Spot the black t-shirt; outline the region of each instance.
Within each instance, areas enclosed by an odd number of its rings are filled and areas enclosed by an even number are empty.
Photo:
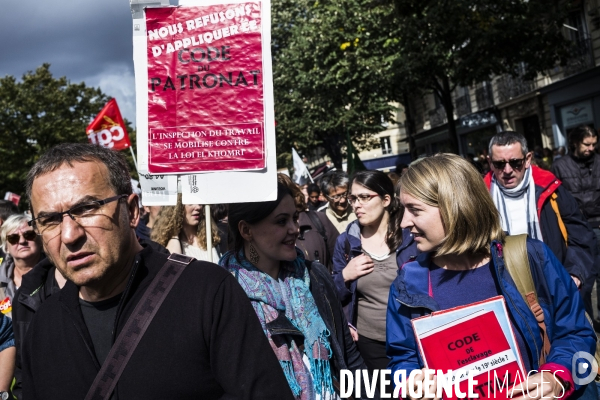
[[[111,298],[97,302],[89,302],[79,299],[84,320],[92,340],[96,356],[100,364],[103,364],[112,346],[112,337],[118,305],[122,294],[120,294]]]

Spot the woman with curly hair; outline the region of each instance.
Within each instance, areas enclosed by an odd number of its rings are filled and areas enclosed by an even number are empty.
[[[204,206],[196,204],[183,205],[181,195],[178,195],[177,206],[166,206],[162,208],[154,225],[151,236],[152,240],[164,246],[172,253],[178,253],[187,255],[195,258],[198,260],[208,260],[208,252],[206,248],[207,240],[206,224],[204,210]],[[211,220],[211,229],[213,245],[211,250],[212,254],[212,258],[215,263],[218,259],[219,255],[215,247],[220,241],[218,229],[214,221]]]

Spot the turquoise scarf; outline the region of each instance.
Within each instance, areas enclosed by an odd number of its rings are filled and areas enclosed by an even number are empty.
[[[264,332],[281,365],[294,396],[302,400],[313,400],[316,393],[320,393],[322,398],[326,398],[327,393],[334,395],[329,359],[332,353],[328,339],[329,333],[321,317],[309,288],[310,278],[302,252],[297,249],[298,257],[292,262],[282,262],[278,280],[259,270],[245,258],[242,250],[235,255],[231,250],[220,259],[219,264],[232,273],[247,294],[258,317]],[[304,336],[304,353],[302,354],[295,341],[288,341],[278,348],[275,344],[265,325],[277,318],[279,311],[283,312],[296,328],[300,330]],[[303,354],[308,358],[310,367],[310,377],[303,361]]]

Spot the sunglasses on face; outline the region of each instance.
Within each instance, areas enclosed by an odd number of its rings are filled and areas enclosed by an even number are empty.
[[[523,166],[526,159],[527,158],[523,158],[521,159],[513,159],[509,161],[492,161],[492,163],[495,169],[502,170],[505,168],[506,164],[510,165],[512,169],[521,169]]]
[[[27,230],[27,231],[20,233],[15,233],[7,235],[7,241],[12,245],[16,245],[19,241],[21,235],[24,239],[28,241],[32,241],[36,239],[37,235],[33,230]]]

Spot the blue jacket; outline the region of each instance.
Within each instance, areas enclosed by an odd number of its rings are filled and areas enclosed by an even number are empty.
[[[360,235],[360,226],[357,219],[348,225],[345,232],[341,233],[336,242],[333,257],[333,277],[337,292],[345,312],[347,321],[356,326],[356,308],[358,304],[356,292],[357,281],[352,281],[349,287],[346,286],[342,273],[343,270],[351,259],[363,253],[362,249]],[[396,258],[398,267],[400,267],[405,263],[419,254],[412,234],[407,230],[403,230],[403,239],[401,244],[396,251]],[[346,247],[349,247],[349,254],[347,254]],[[347,240],[349,246],[345,245]]]
[[[532,274],[540,304],[544,312],[546,326],[552,348],[544,364],[558,364],[571,374],[573,353],[584,351],[594,355],[596,339],[594,331],[585,317],[582,300],[570,276],[547,246],[539,241],[527,238],[527,247]],[[429,295],[429,266],[431,262],[430,254],[422,254],[415,261],[405,265],[392,285],[389,298],[387,314],[387,354],[390,359],[389,368],[393,370],[406,370],[407,377],[411,370],[423,368],[424,364],[418,351],[410,320],[440,310],[439,304]],[[532,361],[531,369],[540,370],[539,355],[543,346],[538,324],[532,312],[521,296],[505,267],[501,243],[495,242],[491,245],[493,269],[506,302],[507,308],[513,322],[524,338],[527,348],[520,351],[526,351]]]

